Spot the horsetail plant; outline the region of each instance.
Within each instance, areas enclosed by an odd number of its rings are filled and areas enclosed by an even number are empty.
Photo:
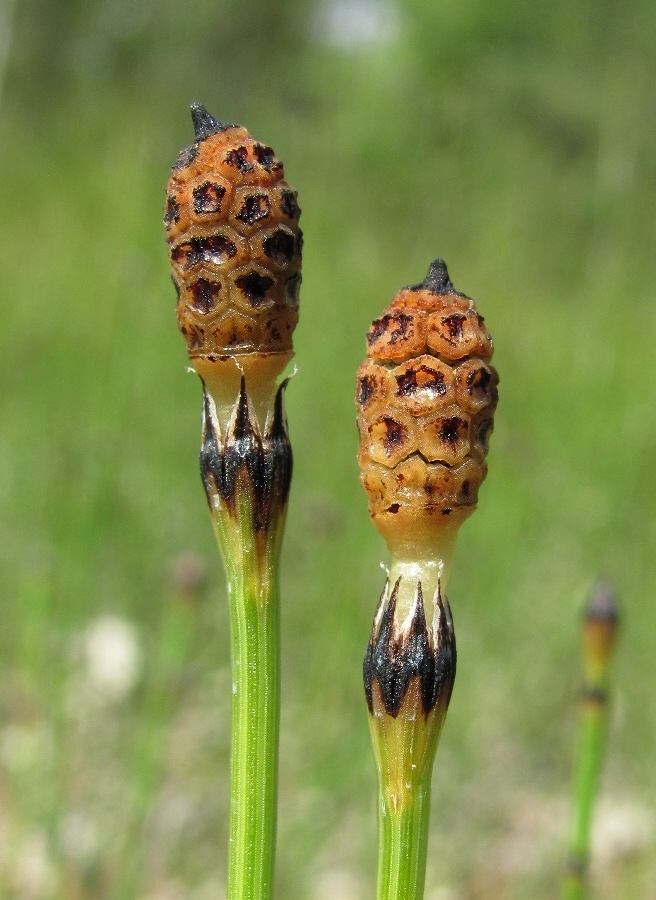
[[[424,890],[432,767],[456,675],[456,642],[446,590],[452,551],[460,524],[475,510],[478,489],[486,474],[485,462],[497,399],[497,374],[489,364],[493,342],[471,299],[454,289],[443,260],[436,259],[422,283],[402,289],[367,334],[367,358],[358,370],[356,398],[360,439],[359,461],[362,483],[368,495],[370,516],[387,543],[391,558],[388,576],[377,610],[363,668],[370,729],[379,778],[379,848],[377,900],[421,900]]]
[[[254,140],[244,128],[217,121],[199,104],[191,105],[196,141],[178,156],[168,185],[164,220],[170,248],[173,281],[178,294],[177,321],[188,347],[190,361],[203,384],[203,412],[200,469],[213,525],[226,570],[231,624],[232,702],[231,781],[227,897],[231,900],[266,900],[272,896],[276,821],[279,715],[279,638],[278,565],[292,471],[292,456],[283,404],[284,382],[277,381],[292,356],[292,333],[297,321],[301,257],[301,237],[296,193],[285,183],[283,168],[270,147]]]
[[[574,785],[574,812],[567,870],[562,892],[563,900],[583,900],[587,891],[587,875],[593,806],[599,783],[607,739],[608,693],[610,663],[618,629],[618,609],[613,590],[605,582],[598,582],[593,589],[584,612],[581,634],[584,676],[580,712],[580,733]]]

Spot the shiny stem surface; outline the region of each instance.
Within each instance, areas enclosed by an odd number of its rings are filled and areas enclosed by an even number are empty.
[[[399,806],[392,803],[382,790],[379,797],[379,847],[377,889],[377,900],[422,900],[424,893],[430,802],[430,771],[414,789],[412,796],[408,796]]]
[[[607,703],[584,702],[576,767],[574,801],[574,819],[570,842],[568,868],[562,891],[562,900],[583,900],[587,895],[587,872],[589,857],[593,808],[598,789],[603,763],[607,734]]]
[[[278,566],[282,521],[271,532],[265,548],[255,540],[252,525],[251,499],[245,490],[238,495],[236,516],[219,509],[214,516],[215,530],[224,561],[228,583],[231,632],[232,708],[229,845],[227,898],[231,900],[269,900],[273,894],[276,833],[280,692],[279,637]]]

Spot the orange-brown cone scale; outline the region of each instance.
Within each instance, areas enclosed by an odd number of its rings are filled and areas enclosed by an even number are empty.
[[[178,292],[177,321],[188,347],[190,359],[201,375],[205,367],[220,358],[250,355],[291,357],[292,333],[297,322],[301,259],[301,233],[297,224],[300,214],[295,192],[285,183],[283,167],[271,148],[253,139],[244,127],[218,122],[198,104],[192,106],[196,141],[178,156],[168,184],[164,219],[170,250],[173,281]]]
[[[298,319],[302,236],[298,224],[300,213],[296,193],[284,180],[284,169],[271,148],[253,139],[245,128],[216,121],[199,103],[191,105],[196,141],[179,155],[168,183],[164,216],[174,284],[178,295],[177,322],[187,344],[190,362],[216,400],[220,419],[226,418],[238,393],[242,375],[246,378],[249,396],[259,417],[272,407],[277,379],[293,355],[292,335]]]
[[[437,536],[453,540],[459,526],[475,510],[478,490],[487,472],[485,461],[497,398],[498,375],[490,363],[493,342],[472,300],[454,289],[443,261],[434,260],[423,283],[402,289],[367,334],[367,358],[358,370],[356,398],[360,439],[359,461],[362,483],[368,495],[371,518],[395,554],[410,559],[433,545]]]

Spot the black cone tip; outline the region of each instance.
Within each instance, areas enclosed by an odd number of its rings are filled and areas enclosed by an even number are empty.
[[[204,106],[197,102],[191,103],[191,112],[195,133],[195,138],[197,142],[205,139],[211,135],[218,133],[227,129],[229,125],[216,119],[210,115]]]
[[[437,258],[430,264],[427,275],[421,283],[410,286],[410,290],[421,291],[427,291],[439,295],[454,294],[460,296],[465,296],[455,289],[453,284],[450,279],[445,261],[441,258]]]
[[[603,620],[613,625],[617,625],[619,618],[619,613],[617,597],[613,586],[608,582],[600,578],[593,587],[584,610],[584,618],[586,621],[597,620]]]
[[[439,294],[451,293],[454,292],[454,287],[450,279],[445,261],[441,258],[437,258],[431,263],[427,274],[422,284],[423,288]]]

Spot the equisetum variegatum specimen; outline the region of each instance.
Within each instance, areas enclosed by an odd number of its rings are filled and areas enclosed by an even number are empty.
[[[232,640],[232,719],[230,841],[228,868],[228,897],[232,900],[264,900],[271,897],[275,841],[279,712],[279,653],[278,564],[293,463],[283,406],[284,383],[276,383],[292,355],[292,333],[297,322],[301,258],[300,212],[294,191],[285,183],[283,167],[269,146],[255,141],[243,127],[218,122],[198,103],[191,107],[196,140],[176,160],[167,189],[164,221],[170,248],[173,281],[178,292],[177,321],[187,344],[190,361],[203,382],[203,417],[200,467],[210,512],[227,574]]]
[[[587,894],[592,818],[593,810],[602,770],[607,738],[610,672],[611,662],[619,626],[619,610],[614,591],[607,583],[600,581],[594,586],[585,608],[581,630],[581,646],[583,662],[583,685],[581,694],[579,743],[575,763],[573,818],[568,863],[561,896],[563,900],[582,900]]]
[[[367,358],[358,370],[356,396],[360,441],[359,462],[372,520],[385,539],[391,559],[387,582],[380,600],[364,662],[364,680],[370,727],[380,781],[378,900],[417,900],[423,896],[432,764],[455,680],[456,643],[446,589],[453,546],[460,525],[475,510],[478,489],[486,474],[485,462],[497,399],[497,374],[491,366],[492,340],[472,300],[453,288],[443,259],[434,260],[423,283],[402,289],[367,334]]]

